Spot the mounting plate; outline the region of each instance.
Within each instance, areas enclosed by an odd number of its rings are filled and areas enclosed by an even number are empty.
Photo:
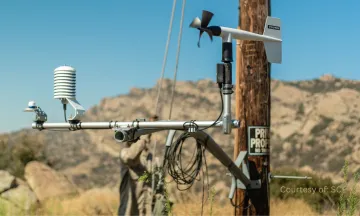
[[[235,191],[236,188],[245,189],[260,189],[261,187],[261,179],[255,180],[251,180],[250,178],[249,169],[247,163],[246,157],[248,153],[247,151],[240,151],[240,152],[235,162],[236,165],[239,166],[241,165],[242,170],[245,176],[251,181],[251,185],[250,188],[246,188],[244,184],[239,180],[236,181],[236,185],[235,182],[235,177],[231,175],[232,177],[232,182],[229,195],[229,198],[232,199],[234,195]]]
[[[70,121],[79,120],[80,120],[80,116],[81,117],[84,115],[85,111],[85,110],[76,99],[74,99],[66,98],[66,101],[73,107],[75,111],[75,115],[74,116],[69,118]]]

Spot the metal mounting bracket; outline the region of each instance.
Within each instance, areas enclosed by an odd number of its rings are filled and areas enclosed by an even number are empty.
[[[75,120],[73,121],[80,120],[80,116],[81,117],[84,115],[85,111],[85,110],[76,99],[65,98],[66,101],[74,108],[75,112],[74,116],[69,118],[69,120]]]
[[[34,101],[30,101],[28,107],[23,111],[26,112],[34,112],[36,114],[35,117],[34,122],[39,123],[43,123],[47,121],[47,115],[38,105],[37,107]]]
[[[229,195],[229,198],[232,199],[234,195],[235,191],[236,188],[245,189],[260,189],[261,187],[261,179],[255,180],[250,180],[251,182],[251,186],[248,188],[246,188],[244,184],[239,180],[237,180],[235,178],[235,177],[230,174],[232,177],[232,182]],[[248,153],[247,151],[240,151],[240,152],[235,162],[236,165],[238,166],[242,165],[241,166],[242,171],[247,178],[250,179],[249,169],[246,157]],[[235,184],[235,180],[237,181],[236,182]]]

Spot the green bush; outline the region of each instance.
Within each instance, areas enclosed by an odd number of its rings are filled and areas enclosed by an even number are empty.
[[[311,129],[311,134],[315,134],[315,135],[321,132],[328,127],[330,123],[332,123],[334,119],[323,116],[320,116],[322,120],[316,125]]]
[[[297,114],[300,115],[304,115],[305,114],[305,110],[304,105],[303,103],[300,103],[298,107]]]
[[[291,168],[285,168],[274,170],[274,173],[281,175],[292,176],[309,176],[313,178],[308,180],[282,179],[273,179],[270,186],[270,193],[271,197],[285,200],[290,198],[301,199],[307,203],[320,214],[328,210],[337,210],[338,215],[354,216],[356,210],[360,209],[360,195],[356,190],[356,186],[360,181],[360,172],[356,172],[353,176],[354,184],[350,186],[349,182],[350,180],[348,169],[348,162],[346,161],[342,169],[343,177],[343,183],[333,183],[330,178],[321,178],[309,173],[297,171]],[[311,193],[300,191],[293,191],[296,189],[300,189],[311,188]]]
[[[336,188],[341,185],[332,183],[331,178],[320,178],[309,173],[296,171],[287,167],[282,169],[276,170],[273,172],[280,175],[295,176],[310,176],[313,178],[308,180],[296,179],[273,179],[271,183],[270,190],[271,197],[274,198],[284,199],[285,200],[290,198],[301,199],[310,205],[315,210],[320,213],[330,209],[336,209],[336,204],[339,200],[340,194],[332,190]],[[290,190],[301,189],[310,188],[315,190],[315,192],[307,193],[299,191],[292,192],[288,192],[285,190]]]
[[[346,136],[348,140],[348,142],[350,142],[356,137],[354,135],[348,134]]]
[[[315,146],[316,142],[317,141],[313,138],[309,140],[305,143],[308,145],[312,147]]]
[[[345,165],[344,165],[342,170],[343,178],[343,182],[341,185],[342,191],[341,189],[340,198],[338,204],[337,215],[341,215],[352,216],[354,215],[356,210],[360,209],[360,196],[356,191],[356,186],[359,182],[360,174],[360,172],[356,172],[353,176],[354,181],[352,186],[349,184],[350,180],[348,168],[348,161],[345,161]]]
[[[0,169],[9,171],[13,175],[22,179],[24,174],[24,169],[27,163],[34,160],[41,161],[45,161],[46,158],[44,152],[42,143],[34,137],[30,135],[24,134],[17,137],[10,141],[9,142],[8,137],[2,137],[0,140]]]

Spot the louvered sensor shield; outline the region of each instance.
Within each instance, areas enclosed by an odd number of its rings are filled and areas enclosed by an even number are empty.
[[[75,68],[68,66],[63,66],[56,68],[54,71],[54,97],[55,99],[59,99],[62,103],[63,104],[69,104],[74,108],[75,112],[74,116],[69,118],[70,121],[75,121],[80,120],[80,117],[84,115],[85,111],[85,110],[76,99],[76,72]]]

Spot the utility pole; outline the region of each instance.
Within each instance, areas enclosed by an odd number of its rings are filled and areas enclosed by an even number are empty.
[[[236,118],[241,121],[240,128],[235,130],[234,158],[236,158],[240,151],[248,151],[249,131],[248,126],[259,126],[264,128],[267,132],[267,138],[269,138],[270,114],[270,88],[271,84],[270,73],[270,65],[267,61],[265,50],[262,42],[248,41],[237,41],[236,50],[236,79],[235,83],[236,87],[235,91],[236,99]],[[238,206],[235,211],[235,215],[269,215],[270,211],[269,202],[268,174],[270,170],[269,163],[270,156],[269,152],[262,155],[249,155],[248,160],[250,171],[250,179],[260,178],[262,184],[261,189],[248,190],[248,192],[239,188],[234,197],[234,203]],[[238,28],[244,30],[260,34],[263,34],[266,19],[270,14],[270,0],[239,0],[239,20]]]

